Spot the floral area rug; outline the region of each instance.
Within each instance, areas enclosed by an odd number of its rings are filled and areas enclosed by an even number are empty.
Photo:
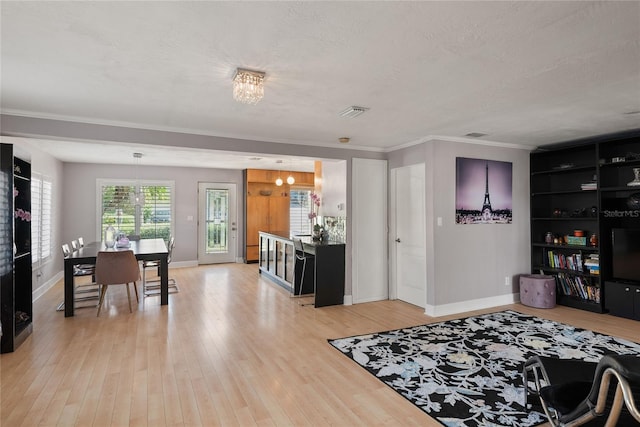
[[[640,354],[640,344],[512,311],[505,311],[484,315],[372,334],[329,340],[330,344],[356,362],[433,418],[447,426],[534,426],[546,421],[544,414],[524,409],[525,397],[521,378],[522,364],[530,357],[536,355],[578,359],[597,362],[604,354]]]

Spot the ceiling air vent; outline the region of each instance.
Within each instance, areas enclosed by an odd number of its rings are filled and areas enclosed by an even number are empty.
[[[357,106],[351,106],[338,113],[341,117],[352,118],[358,117],[359,116],[368,110],[369,110],[369,108]]]

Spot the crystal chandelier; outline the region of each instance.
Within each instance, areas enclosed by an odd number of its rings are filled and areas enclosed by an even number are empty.
[[[254,71],[238,68],[233,79],[233,96],[236,101],[248,104],[256,104],[264,97],[264,80],[265,74],[264,72]]]

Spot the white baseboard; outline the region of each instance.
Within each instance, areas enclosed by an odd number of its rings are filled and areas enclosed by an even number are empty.
[[[178,262],[172,261],[169,265],[169,269],[176,268],[197,267],[198,265],[198,261],[196,260],[190,260],[188,261],[184,261]]]
[[[352,295],[345,295],[343,301],[343,305],[353,305],[353,299]]]
[[[61,272],[56,273],[53,277],[36,289],[32,290],[32,300],[34,302],[46,293],[50,289],[60,280],[64,277],[63,271],[59,271]]]
[[[515,293],[513,294],[507,294],[498,296],[447,304],[437,306],[427,305],[425,309],[425,314],[432,317],[436,317],[462,313],[470,311],[483,309],[520,302],[519,293]]]
[[[199,266],[198,260],[191,260],[187,261],[183,261],[179,262],[173,261],[169,264],[169,268],[176,268],[195,267]],[[235,259],[235,263],[245,264],[243,263],[245,263],[244,259],[240,257],[236,257]]]

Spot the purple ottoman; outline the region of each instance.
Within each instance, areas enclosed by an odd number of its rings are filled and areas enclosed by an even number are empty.
[[[531,275],[520,275],[520,302],[527,306],[538,308],[554,308],[556,304],[556,286],[554,277],[545,275],[535,274]]]

